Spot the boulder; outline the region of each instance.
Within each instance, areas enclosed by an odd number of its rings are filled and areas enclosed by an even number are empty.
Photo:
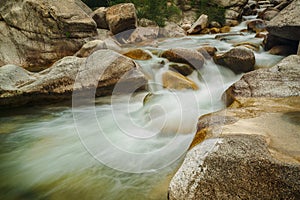
[[[195,34],[200,33],[200,31],[207,27],[208,23],[208,16],[203,14],[202,14],[192,26],[187,32],[189,34]]]
[[[299,82],[300,74],[300,67],[299,69],[300,61],[300,56],[293,55],[284,59],[279,63],[273,67],[268,69],[259,69],[248,73],[243,76],[239,81],[232,85],[226,93],[227,94],[228,102],[232,102],[232,98],[234,100],[240,97],[278,97],[296,96],[300,96],[300,86]]]
[[[142,27],[147,27],[151,26],[154,27],[152,26],[157,27],[158,26],[157,23],[151,20],[144,18],[142,18],[138,20],[138,25]]]
[[[125,92],[133,87],[141,85],[145,85],[147,81],[143,75],[138,70],[135,63],[130,59],[111,50],[98,50],[87,58],[81,58],[70,56],[64,58],[58,61],[51,67],[38,73],[30,73],[22,68],[11,65],[7,65],[0,68],[0,85],[1,83],[0,104],[1,107],[13,107],[28,104],[44,104],[64,100],[71,99],[73,92],[81,92],[83,97],[84,97],[86,93],[94,90],[94,96],[102,96],[111,94],[116,84],[122,82],[126,83],[126,87],[123,88]],[[15,76],[16,72],[24,77],[21,81],[19,76]],[[11,77],[9,81],[7,81],[7,77]],[[132,83],[131,87],[129,83]]]
[[[240,43],[235,43],[233,46],[235,47],[242,46],[257,52],[260,50],[260,44],[249,42],[238,42]]]
[[[106,12],[106,21],[108,25],[110,30],[113,34],[117,34],[127,30],[135,29],[137,26],[137,21],[136,10],[134,4],[130,3],[122,3],[124,4],[119,4],[109,7]]]
[[[180,48],[172,48],[174,49],[169,49],[163,52],[161,56],[162,57],[167,58],[169,61],[183,63],[191,65],[191,66],[197,70],[198,70],[203,67],[205,59],[201,53],[200,53],[196,50],[192,49]]]
[[[268,23],[267,28],[270,34],[286,39],[299,41],[300,39],[300,19],[299,15],[300,11],[299,0],[294,0],[285,8],[279,13]]]
[[[212,46],[202,46],[196,49],[199,53],[201,53],[205,58],[206,59],[211,59],[212,57],[213,56],[214,56],[217,51],[216,47]]]
[[[159,30],[159,37],[163,38],[178,37],[182,37],[186,36],[185,32],[186,31],[175,23],[173,22],[167,22],[165,26],[164,27],[160,27]]]
[[[222,33],[226,33],[230,32],[231,29],[230,26],[224,26],[220,28],[220,32]]]
[[[194,67],[193,69],[190,65],[186,64],[172,63],[169,64],[169,69],[173,71],[176,70],[174,71],[178,72],[183,75],[186,76],[190,75],[194,71]]]
[[[255,62],[255,58],[254,53],[250,50],[244,47],[236,47],[223,54],[215,54],[214,59],[215,63],[226,67],[230,69],[236,73],[248,72],[255,69],[254,68]]]
[[[94,52],[101,49],[107,49],[107,48],[104,41],[100,40],[95,40],[88,42],[82,46],[82,47],[79,51],[74,54],[74,56],[81,57],[87,57],[93,53]]]
[[[260,13],[259,13],[258,17],[264,20],[269,21],[275,17],[279,12],[279,10],[274,8],[270,8],[272,7],[265,9],[265,10]]]
[[[152,58],[152,57],[149,53],[144,50],[140,49],[131,49],[123,53],[123,55],[136,60],[148,60]]]
[[[247,23],[247,30],[252,32],[256,32],[256,33],[265,31],[266,29],[266,25],[264,20],[259,19],[255,19],[253,20],[252,20],[248,22]]]
[[[159,27],[138,27],[132,32],[130,36],[127,40],[128,43],[137,43],[147,41],[151,41],[158,38],[159,32]]]
[[[107,8],[105,7],[101,7],[99,8],[92,13],[91,16],[96,23],[97,24],[97,28],[102,29],[107,29],[109,28],[107,23],[106,20],[106,14]]]
[[[287,56],[292,54],[296,54],[297,52],[297,48],[291,48],[290,46],[286,45],[280,45],[272,47],[269,51],[270,54],[276,55]]]
[[[168,89],[181,90],[189,89],[196,90],[198,89],[198,86],[191,80],[180,74],[176,72],[170,70],[163,73],[162,78],[163,87]]]
[[[187,199],[191,200],[208,199],[242,199],[295,199],[299,198],[300,182],[299,176],[300,172],[300,164],[283,162],[276,159],[271,155],[267,147],[267,143],[263,137],[256,135],[234,135],[230,136],[222,136],[208,139],[196,146],[188,152],[182,165],[170,182],[168,200],[182,200]]]
[[[46,68],[50,66],[56,61],[66,56],[71,55],[78,51],[88,38],[95,36],[97,34],[95,21],[78,5],[78,0],[68,0],[68,4],[61,1],[27,0],[22,0],[14,2],[7,0],[0,1],[0,13],[4,21],[0,21],[0,63],[6,64],[11,63],[20,66],[32,71],[38,71]]]
[[[298,45],[298,41],[282,38],[271,34],[267,34],[263,41],[263,44],[264,50],[268,51],[269,50],[275,46],[282,46],[280,45],[290,46],[291,49],[295,49],[293,50],[296,51]]]

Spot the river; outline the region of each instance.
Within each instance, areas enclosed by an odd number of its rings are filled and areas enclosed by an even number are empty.
[[[147,199],[166,200],[169,181],[179,166],[194,136],[198,117],[204,114],[219,110],[226,106],[221,99],[223,92],[233,83],[242,77],[223,67],[215,65],[212,60],[207,60],[202,69],[188,76],[194,80],[200,89],[196,91],[171,91],[161,88],[161,74],[168,69],[168,64],[158,66],[164,59],[153,55],[153,59],[146,61],[137,61],[141,66],[143,71],[150,77],[149,86],[150,95],[146,92],[141,92],[129,95],[115,95],[108,97],[97,98],[92,105],[73,107],[63,104],[59,104],[2,110],[0,114],[0,199],[71,199],[134,200]],[[216,40],[215,35],[193,36],[160,40],[157,47],[145,46],[141,48],[153,52],[175,47],[182,47],[193,48],[206,44],[214,46],[223,51],[230,49],[233,43],[246,41],[260,43],[262,39],[254,38],[254,34],[245,33],[244,35],[226,37],[222,40]],[[283,57],[271,55],[261,50],[255,53],[257,67],[270,67],[279,61]],[[245,28],[245,23],[233,28],[233,32]],[[143,103],[146,95],[148,100]]]

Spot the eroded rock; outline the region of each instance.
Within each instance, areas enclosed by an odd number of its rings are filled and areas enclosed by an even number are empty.
[[[169,70],[169,71],[164,72],[162,76],[163,87],[169,89],[181,90],[188,89],[197,90],[198,88],[198,86],[193,81],[182,75],[176,72],[172,71]]]

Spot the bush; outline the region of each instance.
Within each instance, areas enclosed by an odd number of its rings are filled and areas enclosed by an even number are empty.
[[[210,21],[216,21],[224,25],[225,21],[225,8],[221,7],[222,6],[212,4],[209,0],[192,0],[192,5],[197,8],[198,8],[198,15],[204,14],[208,15],[209,22]]]

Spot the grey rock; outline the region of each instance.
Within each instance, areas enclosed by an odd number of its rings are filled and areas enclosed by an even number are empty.
[[[237,82],[230,87],[226,92],[227,96],[231,99],[236,99],[242,97],[281,97],[300,96],[300,56],[294,55],[285,58],[279,63],[273,67],[268,69],[261,69],[250,72],[246,74]]]
[[[136,65],[132,60],[117,53],[111,50],[98,50],[90,56],[86,58],[81,58],[70,56],[64,58],[58,61],[51,67],[38,73],[31,73],[17,66],[7,65],[0,68],[0,86],[1,90],[0,99],[0,107],[7,107],[18,106],[30,103],[40,103],[42,104],[61,101],[62,100],[70,99],[73,92],[78,92],[95,91],[94,96],[102,96],[111,94],[114,88],[117,83],[125,83],[126,87],[120,87],[125,91],[118,91],[121,92],[126,92],[136,85],[144,86],[143,84],[147,82],[144,76],[138,70]]]
[[[300,0],[294,0],[285,8],[270,21],[267,25],[267,30],[268,30],[270,34],[283,38],[293,40],[299,41],[300,39],[300,14],[299,16],[300,10]]]
[[[183,200],[187,199],[191,200],[206,199],[298,199],[300,196],[299,189],[300,191],[300,165],[281,162],[271,156],[268,150],[266,142],[263,137],[255,135],[232,135],[208,139],[196,146],[188,152],[184,162],[171,181],[169,188],[169,200]]]
[[[176,24],[177,23],[171,22],[167,22],[165,26],[166,27],[160,27],[159,30],[159,37],[163,38],[178,37],[182,37],[186,36],[185,30]]]
[[[78,0],[68,0],[68,5],[64,2],[60,1],[30,0],[26,1],[24,0],[16,1],[4,0],[0,2],[0,13],[4,21],[0,21],[0,63],[7,64],[14,64],[25,68],[32,71],[39,71],[48,67],[61,58],[73,54],[80,49],[87,39],[96,35],[96,24],[78,4]]]

